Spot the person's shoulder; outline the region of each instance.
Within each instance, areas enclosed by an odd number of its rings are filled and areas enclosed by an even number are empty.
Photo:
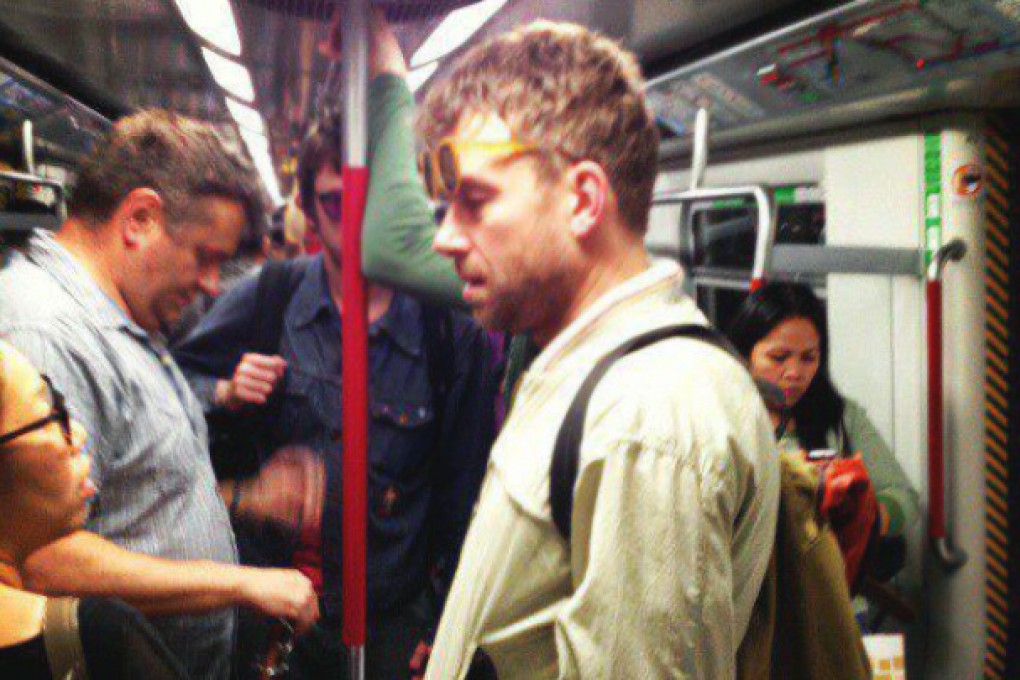
[[[606,375],[593,394],[588,422],[604,422],[605,426],[629,432],[638,438],[675,442],[677,451],[722,452],[735,441],[757,451],[771,435],[767,414],[760,396],[747,370],[727,351],[712,344],[693,338],[674,338],[665,340],[623,357]]]
[[[843,420],[847,428],[851,429],[860,425],[871,425],[871,420],[862,404],[855,400],[849,397],[843,396]]]
[[[78,303],[45,270],[19,255],[12,258],[10,262],[0,270],[0,309],[3,309],[3,317],[0,321],[0,325],[5,326],[20,324],[45,324],[72,315],[80,315]]]
[[[606,382],[627,392],[636,399],[652,402],[685,400],[692,396],[719,393],[723,399],[759,398],[746,368],[725,349],[701,339],[689,337],[668,338],[619,359],[616,367],[606,375]]]

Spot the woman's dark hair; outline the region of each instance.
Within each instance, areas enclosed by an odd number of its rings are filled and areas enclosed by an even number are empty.
[[[832,383],[829,371],[829,339],[824,305],[807,285],[773,282],[752,293],[738,311],[728,331],[728,337],[742,355],[749,360],[754,346],[787,319],[805,318],[815,327],[820,339],[818,370],[807,390],[791,411],[796,421],[798,441],[808,450],[827,448],[827,432],[837,430],[844,411],[844,400]]]

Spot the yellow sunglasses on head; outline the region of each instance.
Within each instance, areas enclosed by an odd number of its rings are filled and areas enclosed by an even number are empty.
[[[441,140],[434,149],[422,151],[419,157],[419,166],[428,195],[434,200],[449,200],[455,193],[460,185],[462,161],[463,155],[468,152],[480,151],[490,154],[513,154],[537,150],[537,145],[514,141],[492,141],[460,140],[448,137]]]

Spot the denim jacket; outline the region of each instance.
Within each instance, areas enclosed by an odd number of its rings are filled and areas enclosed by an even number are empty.
[[[406,295],[394,294],[389,310],[369,327],[370,395],[368,518],[368,600],[370,612],[384,612],[419,594],[430,574],[437,576],[441,591],[450,583],[483,474],[493,437],[494,378],[489,369],[489,348],[485,334],[468,316],[453,312],[454,358],[450,392],[443,410],[443,423],[438,423],[426,357],[421,304]],[[309,260],[285,313],[279,353],[286,361],[279,414],[270,425],[269,451],[287,444],[303,444],[322,454],[326,464],[327,486],[322,531],[324,617],[339,617],[341,565],[341,327],[339,314],[329,291],[322,255]],[[190,335],[175,349],[175,355],[207,411],[212,411],[216,379],[230,377],[244,351],[249,322],[256,304],[257,272],[223,295]]]

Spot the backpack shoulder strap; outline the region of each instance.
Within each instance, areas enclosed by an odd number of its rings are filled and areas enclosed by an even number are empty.
[[[575,396],[562,423],[555,442],[550,469],[550,499],[553,519],[561,535],[570,542],[574,487],[577,479],[580,450],[588,404],[597,385],[617,360],[626,355],[666,339],[683,337],[700,340],[714,345],[732,355],[737,356],[729,342],[711,327],[694,324],[668,326],[654,330],[631,339],[602,358],[588,375]]]
[[[53,680],[87,680],[88,678],[78,622],[78,605],[80,601],[76,598],[61,597],[46,599],[43,627],[44,644]]]
[[[250,343],[251,351],[272,355],[278,352],[282,334],[283,321],[287,307],[308,267],[308,260],[266,260],[259,274],[256,291],[256,306],[251,328]]]
[[[444,421],[445,409],[452,386],[452,382],[455,365],[455,349],[452,311],[445,307],[422,305],[422,310],[424,349],[426,356],[428,376],[433,395],[433,408],[435,415],[435,422],[439,424],[436,432],[441,432]]]

